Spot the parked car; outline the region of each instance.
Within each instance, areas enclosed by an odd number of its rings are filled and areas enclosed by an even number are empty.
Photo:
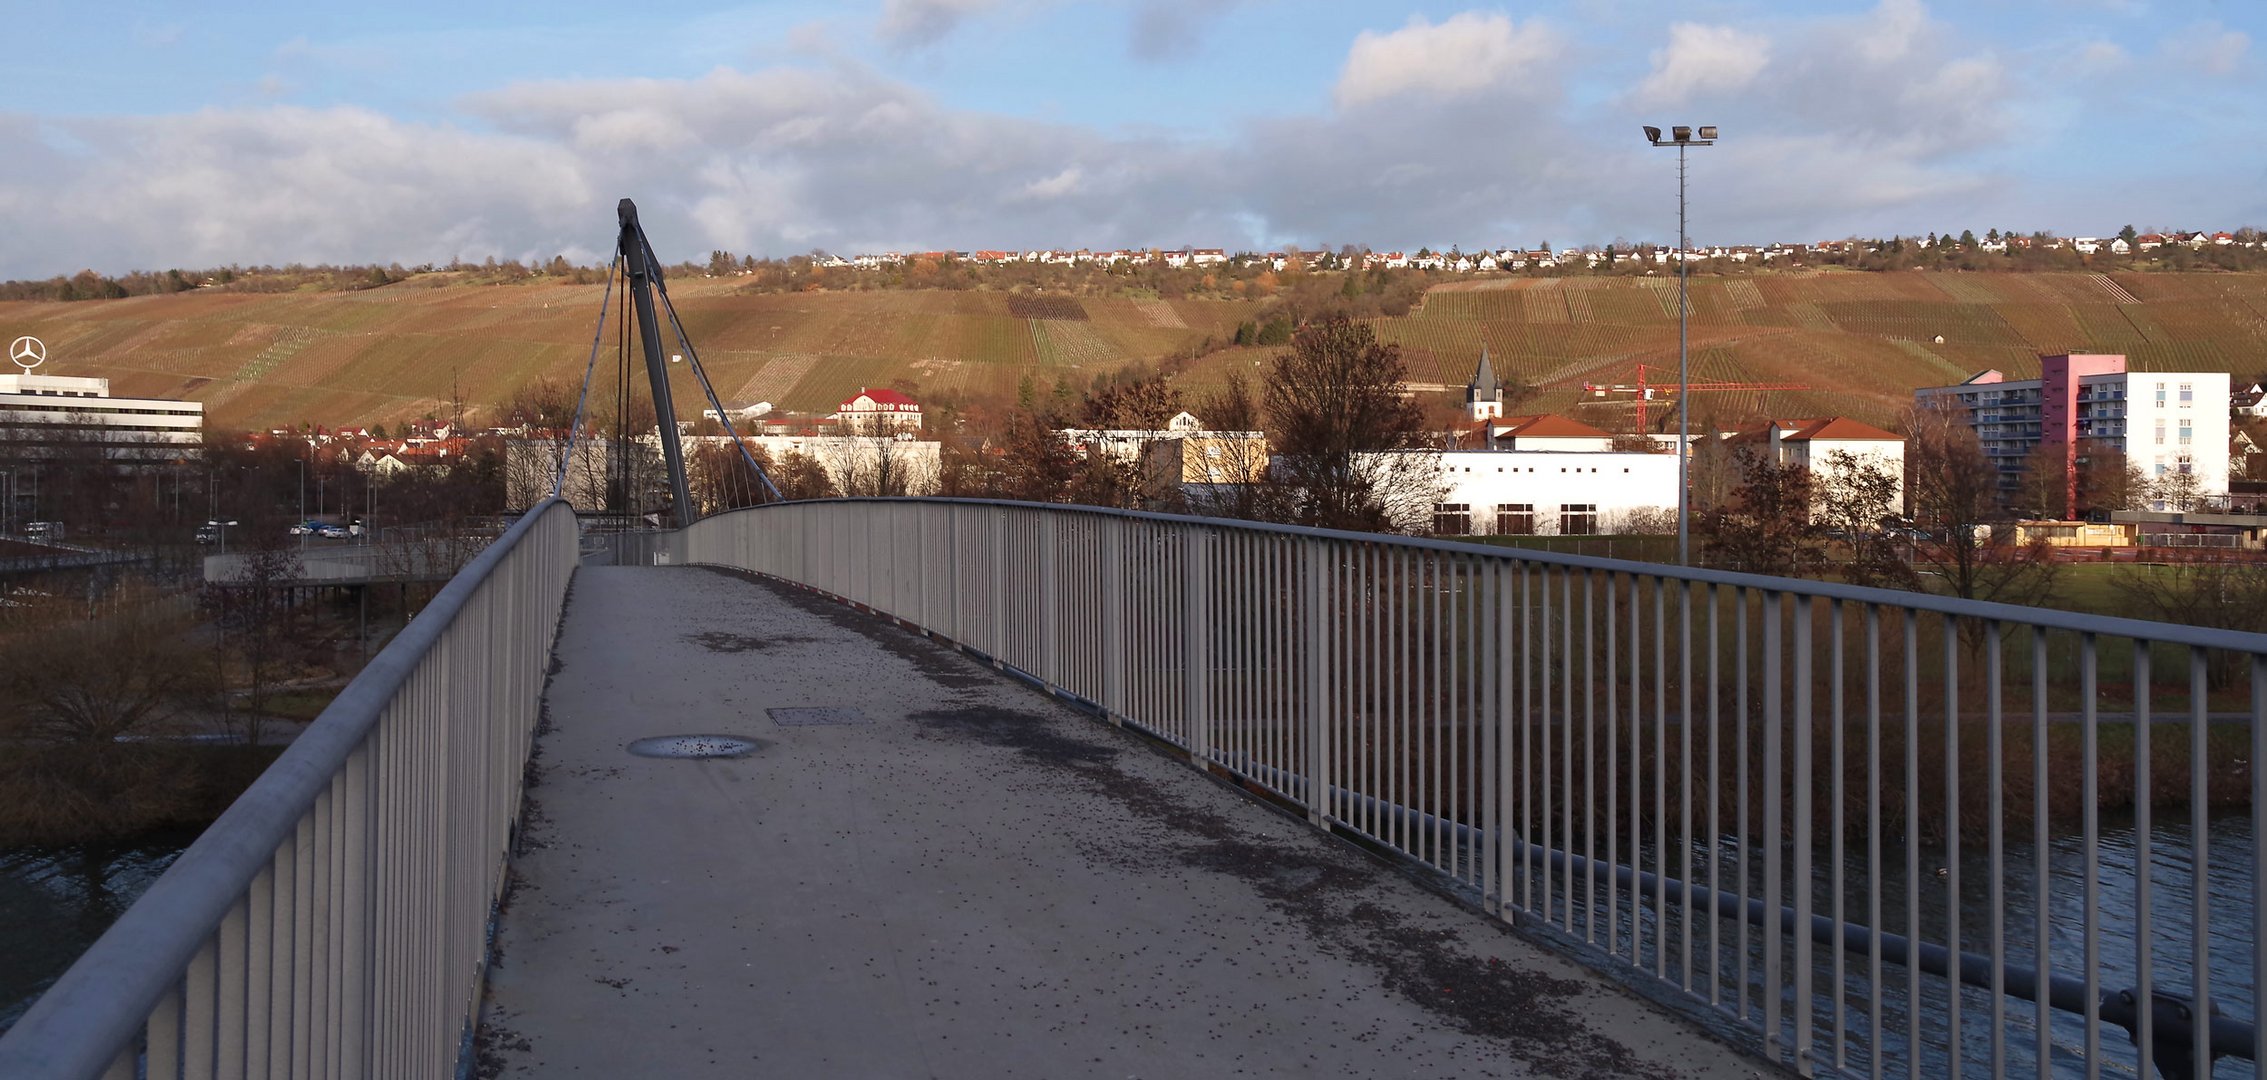
[[[50,521],[32,521],[25,524],[23,528],[23,535],[28,538],[42,540],[62,540],[65,531],[62,523]]]
[[[335,524],[321,523],[313,526],[313,535],[319,538],[338,539],[344,539],[349,537],[350,533],[347,527]]]
[[[221,536],[221,526],[216,522],[209,522],[198,526],[195,531],[194,542],[200,545],[210,545],[218,542]]]

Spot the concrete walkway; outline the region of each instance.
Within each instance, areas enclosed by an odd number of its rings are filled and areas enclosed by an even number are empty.
[[[1769,1070],[1385,866],[943,646],[807,594],[703,568],[583,568],[571,592],[529,804],[530,833],[500,927],[478,1050],[481,1076],[1071,1077],[1352,1076],[1752,1076]],[[743,759],[663,760],[628,755],[632,739],[689,732],[747,736],[762,745]],[[768,708],[857,708],[863,724],[781,725]]]

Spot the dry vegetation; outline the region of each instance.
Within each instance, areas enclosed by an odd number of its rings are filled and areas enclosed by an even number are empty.
[[[1624,381],[1636,364],[1673,365],[1677,351],[1674,290],[1659,276],[1507,277],[1458,280],[1419,294],[1422,275],[1292,273],[1165,296],[1144,282],[1070,292],[988,288],[755,291],[738,278],[680,278],[671,287],[691,334],[721,388],[755,387],[784,409],[826,410],[862,385],[896,385],[930,397],[1007,401],[1025,377],[1079,384],[1135,364],[1162,365],[1195,394],[1275,353],[1273,343],[1235,344],[1280,314],[1304,321],[1338,305],[1369,317],[1381,341],[1401,345],[1416,386],[1460,386],[1484,344],[1501,375],[1541,388],[1531,407],[1573,412],[1605,427],[1627,426],[1629,405],[1583,399],[1583,380]],[[520,284],[462,283],[437,273],[374,288],[270,294],[215,289],[70,303],[0,301],[0,326],[48,340],[54,373],[111,377],[115,392],[205,400],[215,427],[389,423],[447,411],[448,401],[497,402],[540,375],[579,383],[597,311],[597,286],[541,276]],[[1692,350],[1696,378],[1806,383],[1809,391],[1720,394],[1694,400],[1701,415],[1841,413],[1883,423],[1909,402],[1910,387],[1953,381],[1986,367],[2028,376],[2042,351],[2123,351],[2137,369],[2228,370],[2249,381],[2267,356],[2267,273],[1978,273],[1817,270],[1693,278]],[[688,373],[679,400],[698,399]]]

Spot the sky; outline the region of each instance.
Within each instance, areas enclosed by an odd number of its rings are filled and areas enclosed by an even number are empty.
[[[13,43],[0,110],[0,278],[236,264],[601,259],[612,250],[616,200],[632,196],[663,258],[1032,247],[1429,248],[1673,242],[1677,228],[1677,154],[1645,143],[1642,125],[1717,124],[1722,140],[1688,152],[1688,233],[1700,245],[1996,229],[2084,234],[2267,225],[2267,4],[2252,0],[1547,0],[1511,6],[1342,0],[832,0],[656,5],[401,0],[349,7],[292,2],[63,4],[0,0]]]

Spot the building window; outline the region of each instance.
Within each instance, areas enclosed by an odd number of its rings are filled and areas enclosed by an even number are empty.
[[[2180,445],[2186,446],[2192,444],[2192,421],[2184,418],[2180,421],[2178,439]]]
[[[1563,504],[1561,508],[1560,523],[1560,535],[1591,535],[1596,533],[1598,525],[1597,504]]]
[[[1433,532],[1437,535],[1469,535],[1471,531],[1470,505],[1466,503],[1437,503],[1434,508],[1433,519]]]
[[[2166,421],[2160,418],[2154,422],[2154,444],[2163,445],[2166,439]]]
[[[2161,408],[2167,403],[2167,392],[2164,383],[2157,383],[2154,388],[2155,400],[2155,404]]]
[[[2193,404],[2194,396],[2193,385],[2189,383],[2181,383],[2178,388],[2179,394],[2179,403],[2183,406],[2189,406]]]
[[[1533,504],[1497,504],[1495,531],[1497,535],[1529,535],[1535,533],[1535,516]]]

